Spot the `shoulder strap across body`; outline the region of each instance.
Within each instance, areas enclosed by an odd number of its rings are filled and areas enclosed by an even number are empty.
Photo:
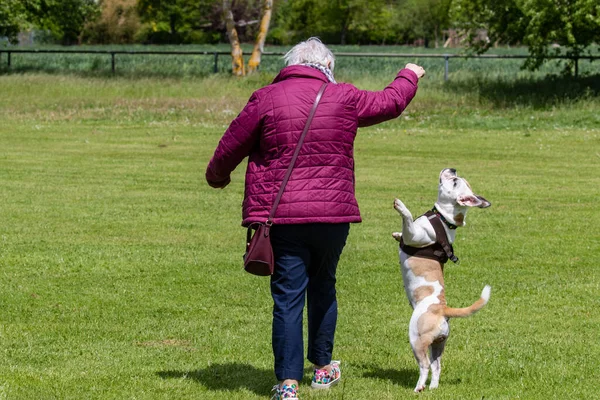
[[[328,84],[324,83],[319,90],[313,105],[302,133],[301,134],[290,163],[287,170],[278,193],[276,197],[268,218],[266,222],[266,226],[271,226],[275,213],[292,172],[294,166],[313,118],[315,114],[317,107]]]

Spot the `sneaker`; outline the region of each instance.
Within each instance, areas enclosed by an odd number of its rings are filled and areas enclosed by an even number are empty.
[[[327,389],[339,382],[341,378],[340,361],[331,361],[331,373],[328,373],[326,369],[315,369],[313,378],[311,383],[311,387],[315,389]]]
[[[275,385],[272,390],[275,392],[271,399],[272,400],[281,400],[285,399],[290,400],[299,400],[297,392],[298,388],[294,383],[293,385]]]

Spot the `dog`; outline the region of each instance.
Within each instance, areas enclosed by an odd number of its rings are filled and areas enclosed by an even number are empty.
[[[397,198],[394,202],[394,207],[402,217],[402,232],[395,232],[391,235],[401,243],[399,255],[404,286],[408,298],[413,310],[409,325],[409,341],[421,372],[414,392],[424,391],[430,368],[432,373],[429,389],[438,388],[441,370],[441,359],[450,330],[448,319],[455,317],[468,317],[483,308],[489,300],[492,288],[486,285],[482,292],[481,297],[470,306],[465,308],[452,308],[447,306],[444,292],[443,265],[449,258],[456,262],[452,247],[455,237],[457,227],[465,225],[465,216],[470,207],[488,208],[491,204],[486,199],[473,193],[470,185],[465,179],[458,176],[455,169],[447,168],[440,171],[438,195],[433,210],[415,220],[406,206]],[[434,227],[437,223],[438,233]]]

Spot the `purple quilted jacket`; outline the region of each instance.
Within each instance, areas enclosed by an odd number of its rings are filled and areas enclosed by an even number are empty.
[[[368,126],[398,117],[416,94],[418,77],[411,70],[403,69],[385,89],[377,92],[361,90],[350,84],[328,83],[274,218],[274,224],[330,223],[360,222],[361,218],[355,194],[353,147],[358,127]],[[307,66],[295,65],[282,69],[273,83],[254,92],[244,109],[232,122],[220,141],[206,170],[207,182],[221,182],[227,180],[234,169],[248,155],[243,206],[243,225],[266,221],[318,91],[327,78],[321,71]]]

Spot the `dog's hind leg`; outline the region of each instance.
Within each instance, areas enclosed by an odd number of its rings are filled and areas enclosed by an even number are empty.
[[[431,365],[431,361],[428,354],[431,346],[436,342],[440,342],[446,339],[448,332],[449,326],[443,316],[439,316],[440,306],[431,305],[426,313],[422,313],[422,308],[419,304],[413,313],[409,326],[409,340],[420,369],[420,376],[414,391],[419,392],[425,389],[425,386]],[[433,382],[435,388],[440,378],[438,373],[437,381]]]
[[[424,390],[429,373],[430,367],[430,361],[428,355],[428,349],[431,341],[426,338],[420,337],[413,342],[411,340],[411,344],[415,358],[416,359],[420,369],[420,375],[416,386],[414,390],[416,392],[420,392]]]
[[[432,375],[430,384],[429,388],[434,389],[438,387],[440,378],[441,370],[441,360],[442,356],[445,346],[446,342],[446,338],[442,339],[444,340],[433,342],[430,348],[430,353],[431,369]]]

